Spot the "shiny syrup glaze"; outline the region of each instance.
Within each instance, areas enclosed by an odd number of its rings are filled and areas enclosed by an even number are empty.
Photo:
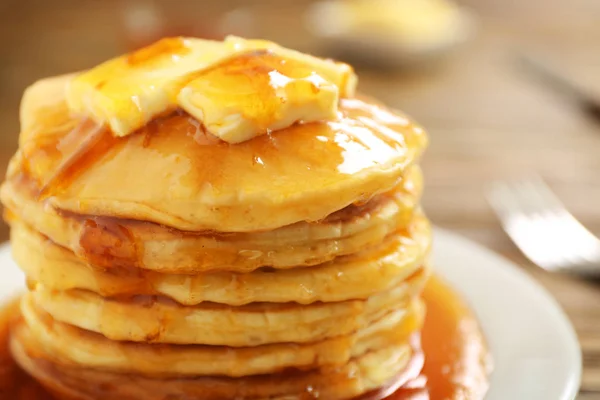
[[[426,136],[422,129],[406,118],[359,99],[341,99],[337,120],[302,123],[234,145],[220,141],[207,133],[200,122],[178,109],[158,117],[131,135],[117,139],[104,127],[71,114],[63,99],[59,97],[50,107],[28,99],[29,114],[20,139],[20,154],[7,177],[13,182],[21,177],[33,181],[38,198],[72,211],[111,214],[124,218],[148,219],[184,230],[218,229],[225,231],[243,231],[266,230],[298,221],[299,215],[308,220],[317,220],[353,202],[365,202],[374,194],[375,188],[388,189],[398,183],[401,167],[413,161],[425,146]],[[261,66],[275,70],[282,61],[267,53],[251,57],[247,55],[230,61],[228,65],[204,72],[209,76],[236,72],[233,81],[259,74],[249,62],[262,57]],[[271,99],[273,90],[269,80],[260,81],[266,97]],[[262,109],[249,116],[263,126]],[[52,85],[65,88],[69,79],[56,79]],[[126,207],[116,208],[115,202],[135,206],[133,212]],[[269,204],[270,199],[289,198],[287,202]],[[357,177],[363,173],[374,178],[365,180]],[[237,194],[245,202],[231,201]],[[265,100],[266,110],[274,106]],[[140,212],[141,198],[145,208]],[[152,184],[148,184],[148,176],[152,176]]]
[[[384,398],[390,400],[454,400],[464,399],[475,400],[483,398],[488,385],[487,377],[489,370],[489,355],[485,347],[485,343],[476,320],[471,312],[461,299],[447,286],[437,278],[433,277],[429,282],[423,294],[428,311],[421,339],[425,360],[422,374],[406,383],[393,394],[389,394],[390,388],[383,388],[380,392],[366,394],[359,400],[380,400]],[[18,311],[16,303],[11,303],[3,308],[0,315],[0,398],[16,400],[55,400],[47,393],[31,378],[21,371],[11,358],[8,349],[9,323]],[[397,379],[402,381],[413,372],[410,369]],[[411,364],[419,366],[418,359]]]
[[[419,129],[404,138],[404,133],[412,129],[406,119],[398,117],[390,121],[373,121],[369,106],[357,100],[345,99],[342,108],[343,115],[339,121],[327,123],[298,124],[286,129],[232,146],[209,135],[198,121],[180,111],[154,120],[134,134],[125,138],[115,139],[108,130],[88,120],[66,120],[75,124],[63,124],[65,131],[56,131],[57,119],[65,120],[65,116],[60,110],[48,113],[38,124],[34,137],[22,145],[22,173],[35,180],[44,196],[59,195],[85,171],[96,163],[104,165],[121,153],[132,154],[135,148],[144,148],[150,160],[162,164],[176,155],[181,168],[172,168],[173,179],[196,185],[205,182],[217,187],[233,187],[236,182],[242,187],[264,184],[266,177],[285,176],[287,186],[292,180],[300,182],[317,179],[341,179],[377,165],[405,152],[405,147],[417,146],[414,134],[420,135]],[[241,178],[253,180],[250,182],[238,182]],[[327,176],[321,178],[316,175],[316,171]],[[413,141],[410,145],[403,142],[409,139]]]
[[[269,171],[277,169],[278,173],[269,176],[282,175],[282,167],[292,172],[291,178],[309,178],[310,171],[319,170],[337,175],[351,175],[379,164],[406,151],[408,147],[423,145],[423,131],[406,118],[354,99],[342,99],[340,119],[306,124],[299,120],[296,125],[259,138],[232,146],[207,133],[201,123],[181,110],[169,111],[151,120],[147,125],[125,138],[115,139],[108,129],[89,120],[72,115],[63,100],[59,98],[55,104],[38,108],[33,107],[32,124],[21,135],[22,171],[36,180],[42,195],[49,196],[59,194],[83,172],[109,153],[108,159],[115,155],[114,147],[143,147],[167,157],[176,154],[190,166],[179,177],[193,180],[197,177],[216,186],[221,179],[235,180],[235,176],[222,177],[232,162],[239,173],[249,166],[262,177]],[[278,106],[282,101],[276,94],[277,83],[276,77],[280,75],[295,78],[313,76],[311,68],[299,62],[284,59],[265,50],[260,50],[239,55],[190,76],[185,79],[203,78],[215,93],[215,107],[222,103],[224,107],[236,99],[244,118],[256,121],[260,127],[277,118]],[[159,41],[160,46],[140,50],[129,57],[129,64],[136,65],[166,54],[178,54],[177,39]],[[190,136],[200,146],[190,146]],[[314,84],[311,90],[319,91],[318,85]]]
[[[423,295],[427,308],[427,315],[421,336],[422,346],[425,356],[425,362],[422,374],[416,379],[406,384],[404,388],[385,399],[391,400],[460,400],[464,399],[473,400],[483,399],[488,387],[488,377],[491,366],[491,360],[477,320],[463,300],[448,286],[434,275],[426,285]]]

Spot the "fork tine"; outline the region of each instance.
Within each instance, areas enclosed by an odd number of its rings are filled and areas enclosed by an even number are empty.
[[[526,196],[528,196],[535,209],[539,211],[542,210],[548,211],[553,210],[563,210],[566,208],[563,204],[539,175],[535,175],[530,179],[521,182],[522,188]]]
[[[488,189],[487,192],[488,201],[494,210],[498,213],[502,220],[509,217],[521,208],[517,199],[513,194],[511,188],[507,183],[496,181],[491,184]]]
[[[582,239],[584,229],[566,210],[562,204],[541,178],[537,177],[537,179],[521,181],[517,187],[520,202],[524,204],[528,215],[540,228],[540,238],[544,243],[548,257],[547,262],[551,262],[554,268],[568,264],[581,264],[587,261],[583,256]]]
[[[492,184],[488,193],[488,199],[490,203],[499,216],[505,230],[520,250],[535,263],[546,269],[554,269],[554,265],[557,257],[553,250],[549,251],[546,245],[549,240],[544,238],[547,231],[541,228],[540,223],[536,221],[535,217],[531,212],[532,208],[528,196],[523,194],[520,183],[511,184],[500,182],[496,182]]]
[[[597,267],[600,262],[600,240],[589,231],[570,214],[557,197],[538,175],[533,179],[507,183],[496,182],[492,184],[487,192],[489,202],[500,218],[504,228],[513,241],[529,259],[541,267],[548,270],[555,270],[573,268],[585,269],[584,273],[594,272],[599,273]]]
[[[531,195],[536,197],[538,207],[541,213],[547,213],[546,218],[554,218],[561,223],[562,233],[562,237],[572,237],[574,243],[578,244],[580,248],[587,248],[591,245],[597,248],[600,247],[600,240],[567,211],[565,207],[540,177],[538,180],[529,182],[529,187],[531,191]]]

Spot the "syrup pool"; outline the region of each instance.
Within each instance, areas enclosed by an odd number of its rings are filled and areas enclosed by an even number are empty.
[[[424,368],[421,375],[405,384],[402,388],[386,398],[388,400],[453,400],[464,399],[475,400],[482,399],[488,387],[488,377],[490,366],[490,359],[481,330],[476,319],[468,307],[458,295],[437,277],[432,277],[423,294],[427,307],[427,315],[421,339],[425,360]],[[0,312],[0,399],[23,400],[58,400],[46,393],[36,381],[26,375],[12,360],[8,347],[9,329],[11,322],[18,314],[18,305],[16,300],[3,307]],[[367,397],[373,399],[381,398],[376,392]]]

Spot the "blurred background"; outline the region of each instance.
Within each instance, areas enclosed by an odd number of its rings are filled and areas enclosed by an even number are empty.
[[[4,173],[7,162],[17,147],[19,99],[24,89],[38,78],[89,68],[106,59],[149,43],[161,36],[182,34],[218,39],[229,33],[272,39],[286,46],[312,53],[341,58],[356,65],[360,79],[359,89],[413,116],[430,131],[431,145],[423,163],[428,183],[424,203],[430,217],[438,225],[464,235],[512,259],[545,285],[559,300],[575,324],[584,352],[584,377],[580,400],[600,399],[600,284],[545,272],[529,263],[503,232],[483,193],[490,182],[540,174],[577,218],[592,231],[600,235],[600,120],[586,111],[578,99],[556,90],[556,85],[541,79],[540,74],[524,67],[523,59],[534,59],[563,76],[576,90],[600,101],[600,1],[594,0],[443,0],[346,0],[324,3],[302,0],[239,1],[223,0],[102,0],[0,0],[0,173]],[[0,226],[0,240],[9,239],[7,226]]]

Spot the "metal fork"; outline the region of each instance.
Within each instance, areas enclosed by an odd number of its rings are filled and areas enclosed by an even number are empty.
[[[589,277],[600,277],[600,239],[595,236],[573,217],[541,178],[530,179],[512,182],[496,182],[490,185],[488,192],[488,201],[500,219],[504,229],[519,249],[535,264],[548,271],[568,272]]]

